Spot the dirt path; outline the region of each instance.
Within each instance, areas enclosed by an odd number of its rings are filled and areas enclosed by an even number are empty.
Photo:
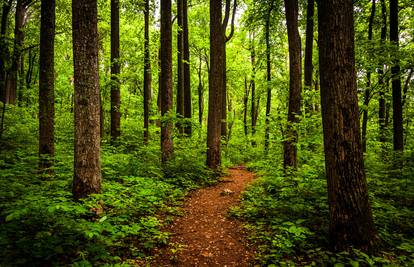
[[[170,246],[159,251],[152,266],[218,266],[222,267],[227,266],[253,266],[252,262],[254,253],[253,249],[248,247],[245,240],[242,227],[239,221],[226,217],[229,208],[237,204],[240,194],[249,183],[254,179],[254,175],[243,167],[236,167],[229,169],[229,175],[223,178],[221,182],[214,186],[194,191],[185,201],[183,209],[185,215],[176,219],[166,230],[172,233],[171,242]]]

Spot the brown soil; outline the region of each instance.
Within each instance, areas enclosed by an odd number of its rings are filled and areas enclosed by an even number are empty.
[[[221,182],[214,186],[194,191],[188,197],[185,201],[183,207],[184,216],[177,219],[165,230],[172,233],[169,246],[158,251],[151,266],[218,266],[222,267],[227,266],[253,266],[254,253],[254,249],[248,246],[245,237],[241,223],[234,219],[227,216],[228,209],[238,203],[240,194],[250,182],[254,180],[254,175],[243,167],[238,167],[229,169],[229,175],[223,178]]]

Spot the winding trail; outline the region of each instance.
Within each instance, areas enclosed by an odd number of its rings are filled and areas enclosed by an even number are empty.
[[[196,266],[218,266],[222,267],[239,266],[253,266],[254,253],[254,249],[248,246],[243,231],[241,223],[234,219],[228,218],[227,213],[230,208],[238,203],[240,194],[245,188],[254,178],[254,174],[246,170],[243,166],[229,169],[229,175],[222,178],[221,182],[214,186],[197,190],[190,194],[185,201],[183,208],[184,216],[177,219],[165,230],[172,233],[169,246],[161,249],[157,252],[154,261],[150,266],[181,266],[185,267]]]

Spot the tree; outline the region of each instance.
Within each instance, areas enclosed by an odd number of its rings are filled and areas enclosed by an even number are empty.
[[[368,191],[364,168],[360,135],[358,102],[357,95],[354,46],[353,4],[352,0],[324,0],[318,5],[320,81],[324,142],[326,174],[328,183],[328,197],[330,217],[330,235],[335,249],[342,250],[352,246],[356,248],[368,249],[375,245],[378,238],[374,227],[371,209],[368,197]]]
[[[120,121],[121,117],[120,110],[120,87],[119,76],[120,72],[119,53],[120,46],[119,29],[119,0],[111,0],[111,138],[114,142],[120,135]]]
[[[183,35],[183,5],[182,0],[177,0],[177,79],[176,102],[176,110],[177,116],[180,120],[184,117],[184,75],[183,68],[184,70],[183,53],[184,48]],[[180,133],[183,133],[184,129],[182,124],[180,121],[177,125]]]
[[[8,102],[6,95],[6,79],[7,75],[6,70],[6,64],[8,60],[9,56],[9,51],[8,46],[6,41],[6,37],[8,21],[8,16],[11,10],[13,0],[9,0],[7,1],[3,1],[2,8],[1,24],[0,35],[0,100],[4,103]]]
[[[304,71],[304,83],[305,89],[310,91],[312,90],[313,70],[313,64],[312,60],[313,54],[313,50],[314,28],[314,0],[308,0],[307,3],[306,26],[306,39],[305,48]],[[311,110],[311,103],[307,103],[307,110]]]
[[[398,54],[394,60],[392,68],[391,66],[392,86],[392,92],[393,122],[393,146],[395,151],[403,151],[404,146],[403,137],[403,127],[402,108],[401,77],[401,73]],[[397,53],[398,53],[399,47],[398,19],[398,0],[390,0],[390,40],[393,44]]]
[[[99,83],[98,60],[98,41],[97,18],[97,0],[72,0],[72,7],[73,54],[74,62],[74,77],[75,97],[74,102],[75,124],[75,141],[73,193],[73,195],[76,200],[101,191],[101,174],[100,151],[100,102]]]
[[[144,13],[144,71],[144,143],[148,143],[149,137],[149,110],[151,94],[151,66],[149,41],[149,30],[150,16],[149,18],[150,13],[149,0],[145,0]]]
[[[192,108],[191,85],[190,61],[189,38],[188,15],[188,5],[187,0],[182,0],[183,8],[183,67],[183,76],[184,85],[183,83],[184,101],[184,117],[189,121],[192,117]],[[192,128],[191,123],[187,122],[185,126],[184,130],[187,136],[190,136],[192,132]]]
[[[379,140],[383,143],[385,142],[385,135],[386,113],[386,108],[385,93],[386,85],[384,75],[384,66],[383,62],[379,62],[378,71],[379,81],[378,79],[379,89],[379,109],[378,113],[379,131],[380,131],[379,136],[380,136]],[[387,20],[386,7],[385,0],[381,0],[381,15],[382,19],[381,28],[381,45],[385,44],[387,33]]]
[[[161,49],[160,53],[161,61],[161,81],[160,85],[161,93],[161,114],[163,117],[161,127],[161,142],[162,162],[167,162],[172,158],[173,152],[173,140],[172,136],[173,130],[173,125],[169,117],[172,110],[172,100],[173,96],[172,87],[172,35],[171,12],[171,0],[161,0]]]
[[[207,166],[213,170],[217,170],[220,168],[221,160],[221,148],[220,146],[221,132],[222,104],[223,94],[222,90],[224,86],[224,64],[223,59],[225,47],[224,32],[222,21],[222,4],[221,0],[210,0],[210,64],[209,85],[208,118],[207,141]]]
[[[270,6],[268,10],[267,16],[265,20],[266,21],[265,26],[266,51],[266,62],[267,70],[266,74],[267,86],[267,96],[266,109],[265,132],[265,141],[264,148],[266,154],[268,151],[269,145],[270,127],[269,129],[270,123],[271,100],[271,62],[270,39],[270,28],[271,16],[273,8],[274,1],[270,1]],[[253,108],[254,103],[252,102],[252,108]],[[253,59],[252,57],[252,61],[253,63]],[[253,97],[252,96],[252,100],[253,101]],[[256,116],[255,121],[257,118]]]
[[[298,29],[298,0],[285,0],[286,19],[288,35],[289,49],[289,71],[290,75],[289,90],[289,97],[288,120],[286,135],[286,139],[284,142],[284,168],[296,168],[297,164],[297,150],[296,146],[298,135],[294,125],[299,121],[298,115],[301,113],[301,89],[302,85],[301,78],[302,77],[301,70],[301,42]]]
[[[39,78],[39,158],[40,156],[39,167],[41,170],[48,169],[54,164],[52,158],[55,152],[54,143],[54,71],[54,50],[55,28],[55,0],[41,0],[41,16],[40,39]]]

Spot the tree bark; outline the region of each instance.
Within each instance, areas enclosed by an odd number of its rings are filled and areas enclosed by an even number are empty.
[[[383,61],[379,63],[378,71],[379,81],[378,81],[380,89],[379,90],[379,121],[378,119],[379,127],[379,138],[380,142],[385,143],[386,139],[385,130],[386,105],[386,99],[385,94],[386,88],[386,84],[384,80],[384,66]],[[381,14],[382,18],[381,33],[381,47],[385,44],[387,32],[387,12],[386,7],[385,0],[381,0]]]
[[[161,124],[161,142],[162,162],[164,163],[170,160],[173,155],[173,124],[170,117],[172,111],[173,105],[172,75],[172,35],[171,12],[171,0],[161,0],[161,72],[161,114],[163,118]]]
[[[186,135],[189,136],[192,134],[192,126],[190,121],[192,117],[192,107],[191,84],[190,61],[189,39],[188,18],[188,5],[187,0],[182,0],[183,6],[183,56],[184,64],[183,62],[184,82],[183,90],[184,94],[184,117],[188,120],[185,124],[185,128],[184,130]]]
[[[364,97],[364,107],[362,123],[362,149],[365,154],[366,151],[367,134],[368,112],[368,107],[370,98],[371,84],[371,72],[368,68],[367,73],[367,82]],[[368,30],[368,41],[370,46],[371,44],[373,32],[373,25],[375,14],[376,5],[375,4],[375,0],[372,0],[371,14],[369,19]]]
[[[119,52],[120,48],[119,25],[119,0],[111,0],[111,140],[114,141],[120,136],[121,119],[120,106],[120,84],[119,79],[120,71]]]
[[[249,88],[247,84],[248,84],[247,77],[245,77],[244,85],[244,89],[243,106],[243,117],[244,133],[247,138],[248,134],[248,130],[247,119],[248,108],[249,92]]]
[[[221,160],[221,146],[220,142],[221,136],[222,100],[222,92],[224,84],[224,64],[223,59],[225,46],[224,33],[222,22],[222,0],[210,0],[210,63],[209,86],[209,99],[207,145],[207,166],[213,170],[217,170],[220,168]]]
[[[304,71],[304,82],[305,90],[312,91],[313,69],[313,64],[312,60],[313,56],[313,52],[314,30],[314,0],[308,0],[307,8],[306,27],[306,39],[305,48]],[[313,110],[313,106],[311,102],[305,103],[308,111]]]
[[[202,57],[200,53],[198,72],[198,82],[199,80],[198,87],[198,106],[199,112],[198,117],[200,128],[202,127],[203,121],[203,116],[204,100],[203,93],[204,89],[202,77]]]
[[[256,89],[255,77],[256,75],[256,63],[255,42],[255,35],[253,32],[250,36],[250,55],[252,70],[252,76],[250,84],[251,86],[251,130],[252,136],[253,138],[256,132],[257,118],[256,112],[257,110]],[[256,146],[255,141],[253,141],[252,145]],[[269,37],[266,33],[266,38]],[[265,43],[268,43],[267,39]]]
[[[352,0],[324,0],[318,5],[320,81],[323,125],[326,168],[326,173],[328,184],[328,195],[330,218],[330,236],[334,250],[343,250],[353,247],[365,250],[371,248],[376,242],[378,238],[374,227],[371,209],[368,197],[368,192],[364,168],[360,134],[355,64],[354,43],[353,4]]]
[[[404,147],[403,136],[403,125],[402,108],[401,77],[399,60],[399,56],[397,55],[391,68],[392,83],[393,113],[393,139],[394,151],[403,151]],[[398,21],[398,0],[390,0],[390,40],[395,47],[396,51],[400,50],[399,49],[399,44]]]
[[[54,101],[54,49],[55,27],[55,0],[41,0],[41,16],[40,39],[39,76],[39,169],[42,171],[46,170],[50,173],[52,173],[49,168],[53,166],[53,158],[55,153],[54,142],[54,116],[55,112]]]
[[[176,109],[177,117],[179,120],[177,123],[177,127],[180,133],[183,133],[184,131],[182,120],[184,117],[184,75],[183,68],[184,70],[183,53],[184,48],[183,37],[183,5],[182,0],[177,0],[177,59],[177,79],[176,102]]]
[[[101,191],[101,174],[100,151],[100,102],[99,83],[98,60],[98,41],[97,18],[97,0],[72,0],[72,20],[73,42],[74,74],[75,100],[74,106],[75,120],[75,142],[74,165],[73,195],[76,200]]]
[[[2,10],[1,22],[0,29],[0,101],[6,104],[6,80],[7,76],[6,69],[6,64],[9,59],[9,51],[8,46],[6,40],[7,27],[8,23],[8,18],[12,5],[13,0],[9,0],[7,1],[3,1]]]
[[[149,112],[151,93],[151,66],[149,41],[149,32],[150,14],[149,0],[145,0],[144,17],[144,57],[144,143],[147,144],[149,140]]]
[[[285,0],[286,19],[287,23],[289,50],[289,68],[290,72],[289,93],[289,98],[288,121],[286,135],[286,139],[284,142],[284,169],[297,167],[297,149],[296,147],[298,135],[294,125],[299,122],[298,116],[301,112],[301,91],[302,87],[301,78],[302,77],[301,70],[301,42],[298,29],[298,0]]]

